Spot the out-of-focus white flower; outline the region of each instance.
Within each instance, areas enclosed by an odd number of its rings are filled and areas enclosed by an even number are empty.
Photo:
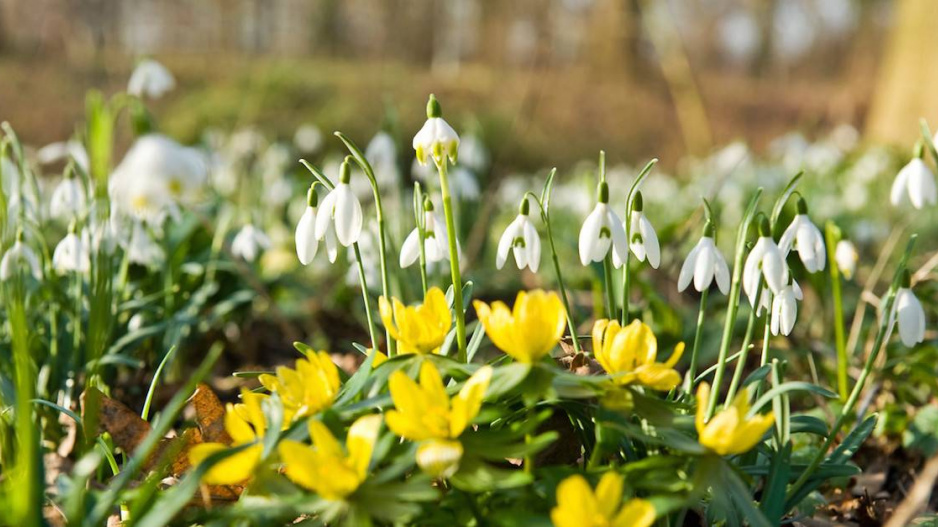
[[[807,207],[804,199],[799,197],[797,204],[797,214],[791,223],[782,235],[778,245],[781,251],[786,257],[793,248],[796,250],[807,271],[813,273],[824,270],[826,262],[826,254],[824,238],[818,227],[814,225],[807,214]]]
[[[322,134],[319,128],[312,124],[307,123],[298,127],[294,135],[294,144],[299,151],[303,153],[316,153],[322,145]]]
[[[295,239],[297,254],[301,264],[306,265],[312,262],[318,250],[319,240],[315,234],[315,228],[318,206],[318,194],[314,183],[310,188],[307,195],[307,206],[297,225],[295,233]],[[324,238],[329,261],[334,263],[338,254],[337,243],[334,230],[328,229]]]
[[[0,158],[0,170],[3,176],[1,181],[3,193],[7,196],[19,195],[22,184],[22,176],[17,165],[6,157]]]
[[[907,200],[917,209],[921,209],[927,205],[935,205],[938,200],[938,188],[936,188],[935,177],[922,158],[917,155],[899,171],[892,186],[890,195],[891,203],[896,207]]]
[[[320,210],[316,217],[315,232],[317,239],[324,239],[330,230],[334,230],[337,239],[343,246],[348,247],[357,241],[361,235],[363,219],[361,204],[349,185],[351,169],[347,158],[341,165],[339,182],[335,187],[323,200],[320,205]]]
[[[629,248],[639,261],[647,260],[651,267],[657,269],[660,264],[660,247],[656,232],[643,212],[643,200],[641,192],[637,192],[634,198],[630,221],[629,240]],[[614,263],[616,267],[621,267],[621,262],[614,253]]]
[[[39,149],[36,153],[36,158],[39,163],[44,164],[51,164],[72,159],[86,172],[89,170],[90,165],[87,152],[84,146],[80,141],[74,140],[68,140],[68,141],[51,143]]]
[[[469,134],[461,138],[458,149],[458,158],[461,165],[479,174],[483,173],[487,167],[489,162],[489,153],[483,142],[475,134]]]
[[[271,240],[263,231],[251,224],[245,224],[235,236],[232,242],[231,249],[233,255],[246,261],[251,262],[255,261],[262,251],[271,248]]]
[[[56,187],[52,195],[50,202],[50,216],[57,219],[70,220],[83,215],[86,211],[86,198],[84,190],[81,184],[70,170]]]
[[[128,85],[127,92],[132,95],[139,97],[147,97],[155,99],[159,98],[170,91],[175,88],[175,79],[168,69],[160,63],[152,59],[143,59],[138,63],[129,80]]]
[[[441,107],[434,95],[431,94],[427,106],[427,120],[421,129],[414,137],[412,145],[415,150],[417,160],[422,164],[427,165],[428,155],[438,166],[442,165],[448,156],[450,163],[456,164],[460,139],[455,131],[442,117]]]
[[[501,270],[507,259],[509,251],[513,253],[516,264],[520,270],[529,267],[532,272],[537,272],[541,256],[541,242],[536,229],[530,219],[530,207],[528,199],[524,198],[521,204],[519,214],[507,227],[499,241],[496,257],[496,268]]]
[[[608,185],[604,182],[600,182],[598,190],[598,201],[591,213],[586,218],[580,231],[578,244],[580,259],[583,266],[587,265],[591,262],[600,262],[606,257],[611,247],[621,262],[629,249],[628,239],[622,222],[608,204]]]
[[[851,280],[855,273],[859,256],[854,244],[848,240],[839,240],[836,246],[835,253],[835,260],[839,270],[846,280]]]
[[[156,242],[148,231],[143,222],[134,220],[129,240],[125,247],[127,254],[128,260],[132,263],[146,266],[151,268],[157,266],[163,262],[165,258],[165,254],[161,246]]]
[[[457,166],[451,170],[449,182],[451,191],[455,197],[462,200],[475,201],[479,199],[480,195],[480,190],[478,181],[474,173],[466,168]]]
[[[121,214],[147,222],[150,226],[159,227],[166,217],[178,214],[177,202],[186,203],[193,202],[207,179],[206,166],[203,157],[197,150],[183,146],[168,137],[157,134],[147,134],[137,140],[114,171],[108,183],[112,206]]]
[[[448,179],[450,190],[453,196],[459,200],[474,201],[478,199],[481,193],[477,177],[473,171],[458,165],[449,170]],[[438,180],[430,165],[422,165],[415,159],[412,168],[412,174],[421,181],[426,183],[429,188],[435,188],[439,186]],[[527,182],[512,177],[510,181],[503,182],[499,198],[510,204],[516,203],[523,191],[518,196],[511,191],[527,187]]]
[[[53,268],[59,273],[75,272],[82,273],[88,272],[90,268],[90,256],[88,248],[79,236],[72,230],[60,241],[56,247],[52,259]]]
[[[759,227],[760,236],[752,250],[749,254],[744,265],[743,276],[743,288],[754,308],[760,301],[755,297],[760,281],[763,277],[772,293],[777,295],[788,281],[789,273],[783,254],[772,237],[767,218],[762,218]]]
[[[432,202],[427,198],[424,202],[424,254],[427,265],[449,259],[448,244],[448,233],[445,223],[434,210]],[[401,252],[399,262],[402,268],[407,268],[419,259],[420,252],[419,231],[415,227],[408,235],[401,247]]]
[[[921,304],[910,288],[910,280],[909,271],[905,270],[902,285],[897,291],[892,312],[890,316],[889,326],[897,322],[901,341],[907,347],[912,347],[924,340],[925,328],[925,314]]]
[[[797,301],[803,300],[803,293],[797,282],[793,281],[790,285],[786,285],[773,299],[770,323],[770,330],[773,335],[777,335],[781,334],[787,337],[791,332],[797,317]]]
[[[362,229],[362,233],[358,241],[359,253],[361,257],[361,263],[369,291],[381,291],[380,256],[378,244],[378,232],[376,223],[372,220],[367,227]],[[349,265],[345,280],[348,287],[360,287],[361,283],[355,252],[352,247],[347,250]]]
[[[141,311],[132,315],[127,324],[128,332],[134,332],[139,330],[144,327],[144,325],[146,322],[146,317]]]
[[[365,157],[372,166],[377,182],[381,187],[396,185],[400,182],[400,170],[398,166],[397,146],[391,135],[384,131],[379,131],[372,139],[367,146],[365,152]]]
[[[704,234],[688,255],[681,269],[678,281],[678,291],[682,292],[686,289],[693,278],[694,287],[699,293],[707,290],[715,279],[719,290],[725,295],[729,292],[730,276],[727,264],[722,254],[716,246],[714,241],[713,234],[714,229],[712,223],[708,222],[704,229]]]
[[[0,263],[0,281],[7,281],[17,274],[21,269],[27,271],[37,280],[42,280],[42,272],[38,256],[29,246],[24,243],[22,233],[18,233],[17,238],[12,247],[6,251]]]

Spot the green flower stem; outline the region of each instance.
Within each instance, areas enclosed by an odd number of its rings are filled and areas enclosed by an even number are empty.
[[[454,308],[456,323],[456,338],[458,350],[458,360],[463,363],[467,362],[465,315],[463,304],[461,272],[460,274],[455,221],[451,196],[449,187],[447,171],[447,161],[444,157],[437,165],[440,178],[442,199],[447,229],[452,283],[453,287]]]
[[[621,324],[624,328],[629,322],[630,298],[630,271],[631,249],[628,249],[624,257],[623,266],[623,296],[622,301],[623,307],[621,315]],[[626,220],[626,231],[627,237],[631,236],[629,225],[630,221]]]
[[[615,293],[612,281],[613,281],[612,268],[613,268],[611,251],[613,250],[610,246],[610,254],[609,252],[603,262],[604,272],[604,282],[606,293],[606,304],[607,318],[614,319],[617,317],[616,309],[617,305],[615,297]]]
[[[835,254],[835,247],[839,237],[839,231],[834,223],[829,221],[825,227],[825,233],[828,263],[830,276],[834,310],[834,326],[837,363],[837,378],[838,392],[842,401],[847,399],[847,375],[848,359],[846,347],[841,283],[839,269],[836,263]]]
[[[724,403],[725,406],[730,404],[735,396],[739,386],[748,356],[755,327],[755,323],[757,319],[758,305],[758,300],[756,305],[751,309],[748,320],[746,330],[734,373]],[[762,293],[763,285],[761,282],[757,288],[755,298],[759,299]],[[714,393],[719,393],[720,385],[714,382]],[[765,317],[768,321],[768,312]]]
[[[358,267],[360,283],[365,310],[371,345],[372,349],[377,349],[376,331],[370,304],[367,286],[365,271],[358,242],[354,242],[353,248]],[[389,338],[388,343],[392,341]]]
[[[419,183],[415,183],[414,194],[414,211],[416,228],[418,233],[419,251],[419,266],[423,296],[426,297],[428,289],[427,267],[425,247],[426,233],[426,227],[424,223],[425,211],[423,207],[423,201],[424,197]]]
[[[688,393],[692,392],[695,386],[695,382],[697,371],[699,344],[702,336],[702,332],[704,323],[709,290],[709,288],[704,290],[701,294],[700,302],[697,321],[691,355],[687,378],[684,391]]]

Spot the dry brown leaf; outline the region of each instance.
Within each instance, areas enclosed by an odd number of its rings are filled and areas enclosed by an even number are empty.
[[[213,390],[206,383],[199,383],[191,400],[196,413],[196,419],[201,435],[201,440],[205,442],[217,442],[229,444],[233,441],[225,429],[224,421],[225,409]]]

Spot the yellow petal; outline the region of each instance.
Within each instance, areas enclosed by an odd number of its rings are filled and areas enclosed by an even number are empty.
[[[656,516],[656,512],[653,505],[649,501],[641,499],[632,499],[627,502],[616,516],[612,524],[613,527],[650,527],[654,523]]]
[[[684,342],[679,342],[675,347],[674,351],[669,359],[663,364],[668,368],[673,368],[678,362],[682,356],[685,349],[685,345]]]
[[[671,368],[659,363],[654,363],[640,366],[636,369],[637,379],[640,384],[654,390],[663,391],[667,391],[672,389],[681,383],[681,377],[679,373]]]
[[[697,406],[695,418],[695,425],[699,435],[705,427],[706,410],[709,403],[710,391],[710,385],[704,382],[698,386],[696,397]]]
[[[427,400],[429,405],[449,408],[449,398],[438,370],[429,360],[425,360],[421,365],[419,376],[422,394]]]
[[[621,502],[624,484],[622,476],[615,472],[609,471],[604,474],[596,488],[596,498],[600,513],[607,518],[612,518],[615,513],[618,509]]]
[[[232,439],[234,445],[246,444],[255,441],[256,437],[254,431],[245,419],[235,410],[235,405],[228,403],[226,413],[224,418],[225,428],[227,432]]]
[[[379,313],[383,323],[391,336],[396,340],[400,340],[400,335],[397,327],[394,322],[393,308],[387,298],[382,295],[379,299]]]
[[[559,484],[556,491],[557,497],[557,506],[551,512],[551,519],[556,527],[583,527],[599,513],[597,501],[584,477],[578,474],[567,478]]]
[[[340,444],[327,427],[320,421],[316,419],[309,419],[308,426],[310,435],[315,451],[327,456],[340,457],[344,457],[344,452]]]
[[[774,415],[771,411],[769,414],[754,416],[739,426],[727,450],[727,454],[739,454],[750,451],[755,445],[761,442],[767,430],[771,428],[774,423]]]
[[[208,484],[219,485],[230,485],[240,483],[249,479],[258,463],[262,452],[262,445],[255,445],[225,458],[213,465],[205,474],[201,480]],[[228,448],[219,443],[205,443],[194,446],[190,451],[190,461],[196,464],[202,462],[205,458],[214,453]]]
[[[406,439],[414,441],[419,441],[432,438],[433,436],[429,434],[426,427],[418,420],[395,410],[388,410],[385,414],[385,421],[389,429],[395,434]]]
[[[727,455],[733,453],[732,448],[739,423],[739,416],[735,408],[729,407],[716,414],[706,425],[703,430],[699,434],[699,442],[706,447],[721,455]]]
[[[390,375],[388,384],[390,393],[396,409],[407,417],[416,417],[425,413],[428,405],[423,392],[416,382],[411,379],[403,372],[399,370],[394,372]]]
[[[388,356],[384,353],[380,351],[373,349],[369,349],[368,352],[375,355],[374,359],[372,363],[372,368],[376,368],[388,360]]]
[[[382,417],[378,414],[362,416],[354,422],[349,429],[346,442],[351,466],[363,481],[367,471],[382,422]]]
[[[450,433],[453,438],[458,437],[479,412],[483,399],[491,380],[493,370],[491,366],[486,365],[477,370],[466,382],[459,392],[453,399],[450,420]]]
[[[317,487],[316,452],[311,448],[299,442],[285,439],[280,442],[278,446],[278,452],[284,464],[284,473],[290,480],[299,485],[310,490],[315,490]]]

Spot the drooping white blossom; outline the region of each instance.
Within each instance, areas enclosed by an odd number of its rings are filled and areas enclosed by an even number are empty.
[[[890,199],[893,206],[898,206],[905,202],[910,202],[914,208],[921,209],[928,205],[935,205],[938,200],[938,188],[936,188],[935,176],[919,154],[899,171],[891,188]]]
[[[456,164],[458,154],[459,140],[458,134],[442,117],[442,111],[440,105],[434,95],[430,95],[427,107],[427,121],[414,137],[412,145],[416,153],[417,160],[422,164],[426,165],[429,159],[433,160],[440,167],[448,157],[450,163]]]
[[[56,247],[53,254],[52,261],[53,268],[59,273],[75,272],[80,273],[85,273],[89,271],[90,267],[90,257],[89,248],[77,234],[72,229],[60,242]]]
[[[803,198],[798,199],[798,213],[782,235],[778,244],[781,251],[786,257],[792,249],[796,250],[807,271],[813,273],[824,270],[826,262],[826,254],[824,237],[820,230],[808,217],[806,204]]]
[[[154,99],[158,99],[170,91],[175,88],[175,79],[168,69],[160,63],[152,59],[143,59],[137,65],[132,73],[128,83],[127,93],[139,97],[146,97]]]
[[[246,224],[241,228],[232,241],[231,250],[233,256],[240,258],[248,262],[254,262],[263,250],[271,248],[271,240],[263,231],[252,224]]]
[[[699,293],[707,290],[715,279],[720,293],[727,294],[729,290],[730,276],[727,264],[722,254],[716,246],[713,237],[713,224],[708,222],[704,230],[704,234],[688,255],[681,269],[678,281],[678,292],[684,291],[693,280],[694,287]]]
[[[432,202],[428,197],[424,202],[424,256],[428,265],[449,259],[448,242],[448,233],[445,222],[434,209]],[[420,250],[420,237],[419,230],[415,227],[405,239],[401,247],[399,262],[402,268],[408,267],[419,260]]]
[[[87,201],[84,189],[80,181],[76,178],[72,172],[67,172],[65,177],[61,180],[54,190],[50,200],[49,211],[51,217],[62,220],[70,221],[85,214]]]
[[[33,249],[24,243],[22,233],[18,233],[17,238],[13,245],[9,248],[0,260],[0,281],[7,281],[17,274],[21,270],[26,271],[30,274],[37,280],[42,280],[42,272],[38,256]]]
[[[498,244],[496,256],[496,269],[502,269],[507,259],[509,252],[513,254],[516,265],[520,269],[527,267],[533,272],[537,272],[541,256],[541,242],[536,229],[530,219],[528,198],[523,199],[518,216],[508,225]]]
[[[764,278],[766,283],[773,294],[778,294],[788,281],[789,271],[782,252],[772,237],[767,219],[763,217],[759,227],[760,236],[748,256],[743,268],[743,288],[753,307],[757,306],[760,300],[755,297],[760,281]]]
[[[851,280],[855,273],[859,256],[856,248],[853,243],[848,240],[841,240],[837,243],[834,256],[839,270],[846,280]]]
[[[361,204],[349,184],[350,178],[350,161],[347,157],[340,167],[340,177],[339,182],[335,187],[322,201],[318,210],[315,225],[315,237],[321,240],[328,236],[330,230],[334,232],[336,238],[342,246],[349,247],[358,240],[362,232],[363,216]]]
[[[621,262],[629,249],[627,236],[622,222],[608,204],[608,187],[605,182],[601,182],[599,186],[597,203],[585,220],[580,230],[578,247],[581,262],[584,266],[590,263],[603,261],[611,248],[617,256]]]
[[[797,317],[797,302],[803,299],[803,293],[797,282],[793,281],[787,285],[777,294],[773,297],[770,324],[770,330],[773,335],[782,335],[787,336],[791,333]]]
[[[907,269],[902,279],[902,286],[897,290],[889,323],[890,328],[895,323],[898,327],[900,339],[905,346],[911,348],[924,340],[926,323],[924,310],[920,302],[911,289],[911,278]]]
[[[639,261],[647,260],[651,267],[657,269],[660,264],[660,247],[656,232],[652,225],[643,212],[643,200],[641,192],[638,192],[634,198],[630,221],[630,228],[628,232],[629,240],[629,248]],[[617,268],[621,266],[621,260],[613,259]]]

